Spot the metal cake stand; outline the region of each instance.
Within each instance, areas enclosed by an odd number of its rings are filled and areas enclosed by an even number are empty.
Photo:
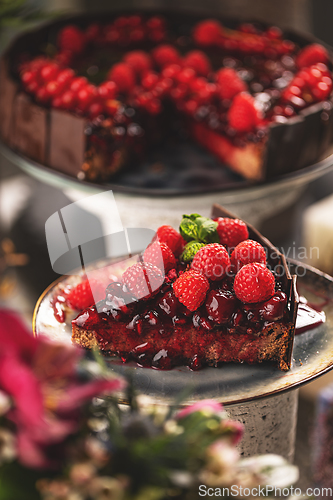
[[[305,296],[310,303],[317,304],[326,314],[326,322],[296,337],[294,346],[292,368],[287,372],[282,372],[268,364],[258,365],[226,364],[216,368],[207,368],[194,372],[184,367],[176,368],[166,371],[138,367],[135,363],[123,364],[115,358],[106,358],[109,366],[116,374],[132,376],[138,391],[153,398],[157,405],[172,404],[176,397],[186,389],[191,395],[183,404],[189,404],[201,399],[213,398],[228,406],[230,416],[244,423],[246,431],[241,444],[241,450],[244,455],[272,452],[280,454],[291,460],[294,452],[298,394],[299,387],[333,368],[333,278],[307,266],[289,261],[291,272],[299,274],[298,285],[299,293]],[[60,283],[69,282],[77,277],[69,276],[61,278],[47,289],[40,298],[35,308],[33,326],[36,335],[43,334],[56,341],[67,343],[71,343],[70,317],[67,323],[61,324],[55,320],[50,301]]]
[[[154,229],[165,223],[178,227],[180,214],[195,212],[209,217],[211,204],[217,203],[251,223],[255,225],[288,207],[297,199],[308,184],[331,171],[333,167],[333,153],[330,149],[323,160],[300,170],[260,183],[254,184],[232,173],[228,168],[194,145],[185,144],[179,149],[168,152],[162,152],[163,168],[156,170],[156,162],[152,159],[144,164],[135,172],[125,172],[112,183],[99,184],[82,181],[24,157],[0,142],[0,151],[6,159],[36,179],[63,191],[70,200],[77,201],[86,196],[109,190],[113,192],[124,227],[149,227]]]

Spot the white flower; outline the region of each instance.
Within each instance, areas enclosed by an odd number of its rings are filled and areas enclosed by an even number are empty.
[[[204,484],[215,486],[233,484],[236,475],[237,465],[239,458],[239,453],[237,449],[225,440],[218,440],[208,447],[206,451],[207,459],[207,463],[205,468],[200,474],[200,478]]]
[[[264,455],[251,457],[240,460],[239,467],[240,472],[246,472],[251,473],[256,476],[261,485],[271,485],[280,488],[284,488],[296,483],[299,477],[299,472],[297,467],[292,465],[282,457],[274,454],[268,454]]]

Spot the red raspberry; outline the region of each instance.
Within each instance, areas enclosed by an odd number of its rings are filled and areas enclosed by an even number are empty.
[[[166,44],[157,47],[152,51],[152,55],[154,60],[159,67],[163,68],[169,65],[175,64],[179,64],[181,59],[179,54],[177,50],[173,46]]]
[[[124,62],[131,66],[135,73],[140,76],[150,70],[152,65],[151,59],[149,55],[145,52],[141,50],[137,50],[126,53],[123,59]]]
[[[195,42],[199,45],[205,46],[209,46],[217,44],[223,32],[222,25],[218,21],[211,19],[213,20],[207,20],[200,22],[194,27],[193,34],[193,38]]]
[[[32,84],[35,84],[37,88],[38,84],[38,76],[37,71],[32,71],[28,69],[21,74],[21,80],[23,84],[24,87],[26,88]]]
[[[73,70],[69,68],[67,68],[62,70],[57,74],[56,80],[58,83],[60,88],[63,90],[69,86],[75,76],[75,74]]]
[[[164,18],[159,16],[156,16],[149,18],[146,23],[146,27],[150,30],[155,31],[160,30],[164,30],[166,27],[166,22]]]
[[[61,88],[58,82],[56,81],[49,81],[45,86],[46,91],[50,99],[52,99],[61,93]]]
[[[218,223],[217,230],[219,236],[221,244],[229,248],[233,248],[237,246],[241,242],[247,239],[249,236],[248,230],[246,224],[242,221],[238,219],[233,219],[220,217],[214,220]]]
[[[259,113],[255,106],[255,100],[249,93],[243,92],[235,96],[235,97],[228,112],[229,125],[233,128],[239,132],[252,132],[256,128],[259,123],[260,118]]]
[[[73,111],[75,109],[77,102],[76,94],[72,91],[71,90],[67,90],[62,94],[61,99],[61,103],[60,107],[64,109]]]
[[[101,102],[95,101],[90,104],[87,111],[88,114],[91,119],[94,119],[103,114],[104,108],[103,104]]]
[[[84,86],[78,91],[77,96],[77,107],[79,111],[85,112],[96,98],[98,97],[98,93],[97,88],[93,85],[89,84],[85,86]]]
[[[98,92],[101,98],[104,99],[114,99],[118,93],[118,89],[116,83],[112,81],[107,81],[102,83],[101,83],[98,88]]]
[[[178,64],[172,64],[163,68],[162,73],[162,77],[166,79],[171,79],[171,80],[175,79],[181,70],[181,66]]]
[[[93,279],[89,280],[87,279],[80,283],[72,289],[70,291],[66,297],[66,301],[69,306],[73,309],[78,310],[82,310],[88,307],[93,305],[97,302],[105,297],[105,286]]]
[[[143,256],[144,262],[148,262],[159,268],[162,272],[166,273],[170,270],[176,268],[176,260],[174,255],[171,250],[166,243],[155,241],[147,247],[145,251]]]
[[[75,93],[76,93],[82,88],[88,84],[88,82],[87,78],[83,77],[75,77],[70,84],[69,89]]]
[[[132,68],[129,64],[121,62],[113,65],[108,73],[107,78],[113,81],[117,86],[120,92],[129,93],[135,86],[135,76],[134,72]]]
[[[127,288],[137,299],[150,298],[162,285],[164,281],[164,276],[157,267],[149,263],[137,263],[128,268],[123,274],[122,279]]]
[[[58,48],[59,46],[60,51],[70,51],[74,53],[74,54],[78,54],[82,52],[84,48],[85,44],[85,37],[81,30],[77,27],[73,25],[68,25],[61,30],[58,35],[57,42]]]
[[[292,104],[293,107],[300,108],[305,107],[306,103],[310,104],[314,102],[322,101],[328,98],[332,90],[332,77],[326,65],[322,63],[319,63],[299,71],[281,95],[282,99],[286,102]]]
[[[157,237],[160,242],[164,242],[171,250],[176,257],[178,257],[182,251],[184,245],[184,241],[181,235],[174,228],[169,225],[163,225],[158,228],[156,234]]]
[[[36,100],[42,104],[47,104],[49,101],[50,100],[50,96],[48,92],[47,91],[45,86],[41,86],[43,87],[39,87],[36,91]],[[30,91],[29,88],[26,90]]]
[[[240,269],[235,278],[234,283],[234,290],[238,299],[246,303],[255,303],[267,300],[274,295],[275,287],[275,279],[273,274],[265,265],[258,263],[249,263]]]
[[[39,73],[40,78],[43,82],[48,83],[46,82],[52,81],[56,79],[59,73],[59,68],[58,64],[51,62],[49,63],[44,65],[41,69]]]
[[[253,240],[248,239],[238,244],[232,253],[230,260],[237,273],[244,265],[255,262],[263,264],[266,264],[266,253],[264,247],[259,243]]]
[[[329,54],[325,47],[319,44],[315,43],[307,46],[301,50],[298,54],[296,59],[296,63],[299,68],[307,67],[313,65],[317,63],[321,63],[328,64],[330,60]]]
[[[198,50],[194,50],[188,53],[187,53],[183,61],[185,67],[192,68],[198,75],[206,77],[211,70],[211,65],[209,60],[206,55],[202,51]]]
[[[159,77],[158,74],[152,71],[149,71],[143,78],[141,83],[145,90],[150,90],[154,88],[158,82],[159,81]]]
[[[213,243],[204,246],[196,253],[191,264],[191,268],[197,271],[202,272],[205,276],[213,281],[220,280],[224,277],[230,266],[230,261],[228,253],[224,246],[217,243]]]
[[[248,90],[246,83],[240,78],[238,74],[234,69],[230,68],[224,68],[219,70],[216,74],[216,79],[219,85],[219,95],[222,99],[226,99],[231,100],[238,94],[244,91]]]
[[[181,303],[185,305],[190,311],[195,311],[204,301],[207,293],[209,289],[209,283],[206,277],[201,273],[195,270],[190,269],[179,276],[177,280],[173,284],[173,288],[175,295]]]

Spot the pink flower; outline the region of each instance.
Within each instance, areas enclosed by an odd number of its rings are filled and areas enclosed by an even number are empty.
[[[80,407],[93,397],[106,392],[112,392],[120,389],[125,385],[121,379],[99,379],[84,383],[80,381],[76,372],[76,367],[82,352],[76,348],[53,343],[42,337],[34,338],[20,319],[15,313],[5,310],[0,310],[0,340],[2,348],[0,354],[0,390],[12,399],[11,410],[5,415],[16,424],[17,430],[18,455],[21,462],[30,467],[42,467],[54,465],[57,454],[54,449],[66,439],[68,435],[77,431],[79,427]]]
[[[244,430],[244,426],[239,421],[235,421],[227,419],[223,421],[224,427],[226,430],[231,432],[231,441],[232,445],[237,445],[241,440],[243,436]]]
[[[179,411],[175,416],[176,419],[181,419],[191,414],[191,413],[199,411],[204,412],[208,412],[212,414],[217,413],[221,413],[223,410],[223,405],[213,400],[205,400],[199,401]]]

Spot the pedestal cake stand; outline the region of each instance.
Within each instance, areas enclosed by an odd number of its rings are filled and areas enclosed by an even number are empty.
[[[253,225],[258,226],[260,222],[281,211],[297,200],[307,184],[331,171],[333,167],[333,159],[332,148],[327,151],[324,159],[300,170],[260,183],[252,183],[233,173],[211,155],[194,145],[184,143],[170,150],[164,150],[151,157],[135,171],[123,171],[113,182],[101,184],[82,181],[35,162],[9,148],[0,141],[0,151],[6,159],[36,179],[63,191],[68,198],[74,202],[86,196],[109,190],[113,192],[124,227],[148,227],[155,229],[167,221],[176,228],[179,223],[179,214],[196,212],[209,217],[211,205],[218,203]]]
[[[304,333],[296,336],[293,353],[293,361],[291,371],[282,372],[270,365],[225,364],[217,368],[209,367],[195,372],[183,367],[165,371],[139,367],[133,363],[123,364],[115,358],[105,357],[109,366],[116,374],[131,376],[138,391],[153,398],[157,405],[173,404],[175,398],[186,389],[191,394],[183,404],[189,404],[202,399],[213,398],[226,405],[231,417],[239,420],[245,424],[245,435],[241,444],[241,451],[245,456],[263,453],[278,453],[292,461],[294,452],[298,394],[299,387],[333,368],[333,278],[313,268],[289,260],[291,273],[298,273],[298,290],[308,301],[324,311],[327,321]],[[67,323],[61,324],[55,320],[50,301],[59,284],[74,279],[67,276],[59,279],[46,290],[40,298],[34,312],[33,328],[36,335],[43,334],[56,341],[67,343],[71,342],[70,317]]]

